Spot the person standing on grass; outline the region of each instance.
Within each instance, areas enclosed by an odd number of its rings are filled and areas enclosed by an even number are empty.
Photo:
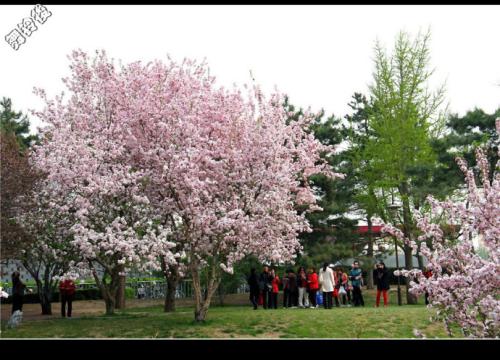
[[[344,303],[344,305],[351,306],[351,287],[349,283],[349,277],[347,273],[348,272],[343,272],[342,277],[342,285],[346,293],[347,303],[348,304]]]
[[[335,279],[334,290],[332,296],[335,303],[335,306],[338,307],[340,306],[339,301],[340,296],[339,292],[341,287],[341,277],[340,275],[339,277],[339,272],[341,276],[341,272],[341,271],[339,267],[335,267],[334,270],[334,281]]]
[[[12,273],[12,305],[11,314],[18,310],[22,312],[24,295],[27,288],[25,284],[21,281],[20,274],[17,270]],[[31,292],[31,288],[26,291]]]
[[[67,305],[67,317],[71,319],[72,313],[72,304],[76,290],[76,286],[74,282],[70,277],[60,281],[59,287],[61,302],[61,314],[63,318],[66,317],[66,303]]]
[[[348,279],[347,274],[344,273],[342,268],[338,267],[336,270],[335,277],[336,281],[335,292],[336,293],[335,300],[336,306],[339,307],[341,302],[343,306],[347,305],[347,291],[346,287],[348,287]]]
[[[290,271],[288,275],[288,286],[289,292],[288,303],[288,307],[295,308],[298,306],[298,290],[297,277],[295,273],[290,268]]]
[[[298,304],[299,308],[305,308],[309,307],[308,290],[307,274],[306,273],[305,268],[301,266],[299,269],[298,274]]]
[[[311,306],[311,308],[316,308],[318,307],[316,299],[316,294],[319,288],[318,276],[314,267],[312,267],[311,269],[310,267],[308,278],[307,277],[309,292],[309,302]]]
[[[251,272],[247,280],[247,282],[250,288],[250,300],[255,310],[259,309],[258,308],[259,293],[260,291],[258,277],[256,273],[256,269],[255,268],[251,268]]]
[[[353,298],[354,306],[364,306],[364,300],[362,294],[361,288],[362,282],[362,270],[359,266],[359,261],[354,261],[351,269],[349,275],[353,289]]]
[[[280,280],[279,276],[276,273],[274,267],[270,272],[272,288],[270,295],[269,308],[273,309],[277,309],[278,297]]]
[[[271,277],[270,275],[268,266],[264,266],[263,271],[260,275],[259,280],[259,286],[262,294],[263,304],[263,308],[267,310],[269,302],[272,286],[271,281]]]
[[[423,274],[423,276],[427,279],[429,279],[433,274],[431,270],[426,266],[424,269]],[[428,300],[429,294],[426,290],[425,295],[425,304],[428,305],[429,303],[429,298]]]
[[[335,281],[334,276],[333,270],[328,265],[328,263],[324,263],[323,267],[320,271],[319,277],[319,281],[321,285],[321,290],[323,294],[323,304],[325,309],[332,309],[332,295],[334,288]]]
[[[384,262],[380,261],[376,266],[377,267],[374,274],[374,278],[377,286],[376,305],[374,306],[379,307],[380,301],[380,297],[381,293],[383,294],[384,304],[385,308],[388,304],[388,291],[390,287],[389,282],[389,273],[385,266]]]
[[[287,270],[286,271],[282,279],[283,289],[283,307],[286,308],[288,307],[289,291],[289,280],[288,273],[291,271]]]

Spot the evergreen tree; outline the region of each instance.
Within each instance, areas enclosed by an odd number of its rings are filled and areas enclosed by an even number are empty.
[[[12,109],[12,102],[10,98],[3,97],[0,103],[1,108],[0,115],[0,127],[1,131],[14,134],[16,137],[20,147],[22,151],[31,145],[30,144],[33,140],[37,140],[37,135],[30,135],[29,132],[30,123],[28,117],[21,112],[22,111],[16,112]]]

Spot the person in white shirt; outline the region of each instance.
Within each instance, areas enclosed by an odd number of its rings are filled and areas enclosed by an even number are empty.
[[[332,268],[328,266],[328,263],[324,263],[323,267],[320,271],[319,277],[319,281],[321,285],[321,290],[323,294],[323,304],[325,309],[332,309],[332,296],[334,288],[335,283],[334,274]]]

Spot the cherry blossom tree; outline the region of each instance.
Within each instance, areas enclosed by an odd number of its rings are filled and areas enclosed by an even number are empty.
[[[142,68],[136,67],[131,71],[137,77],[149,79],[147,87],[143,87],[133,98],[140,99],[142,110],[131,113],[131,137],[136,145],[136,166],[149,174],[149,197],[164,214],[164,221],[170,225],[176,245],[176,259],[186,258],[187,269],[193,280],[195,300],[195,319],[200,322],[205,319],[212,297],[220,282],[222,271],[231,272],[234,263],[249,254],[256,254],[262,261],[281,262],[292,260],[301,246],[296,236],[302,231],[310,231],[303,211],[318,210],[314,195],[308,184],[308,176],[321,172],[335,177],[320,156],[333,150],[318,142],[308,128],[314,117],[308,113],[295,122],[287,123],[288,115],[283,107],[284,97],[276,93],[266,100],[257,86],[249,89],[246,98],[240,91],[216,88],[205,64],[186,61],[179,65],[173,62],[166,66],[158,62]],[[209,275],[205,284],[200,276],[203,269]],[[174,265],[169,271],[177,271]]]
[[[217,87],[205,64],[187,60],[181,63],[156,61],[145,64],[135,62],[119,68],[100,51],[91,64],[86,53],[75,51],[72,57],[73,77],[65,80],[73,96],[66,105],[60,97],[47,102],[48,106],[39,116],[52,125],[45,130],[46,142],[38,149],[36,159],[39,166],[49,170],[49,178],[75,194],[78,207],[73,242],[92,269],[94,262],[106,269],[112,280],[107,290],[102,279],[98,282],[107,298],[106,290],[114,291],[119,274],[132,265],[157,269],[159,265],[169,275],[185,266],[193,280],[195,299],[195,319],[201,322],[205,319],[212,297],[219,283],[222,271],[231,272],[234,263],[250,253],[262,260],[276,263],[293,260],[301,247],[297,237],[301,231],[310,231],[304,212],[318,210],[314,194],[308,183],[309,176],[320,172],[336,178],[323,159],[334,149],[318,142],[308,127],[314,118],[309,112],[296,121],[288,122],[288,115],[283,106],[284,97],[277,93],[266,99],[257,86],[242,91]],[[209,275],[205,284],[199,276],[204,269]]]
[[[426,215],[420,214],[417,219],[417,224],[422,233],[419,237],[422,253],[428,261],[428,267],[433,273],[432,277],[426,279],[419,270],[401,271],[402,275],[413,278],[411,290],[415,295],[427,292],[431,307],[437,308],[436,318],[443,320],[450,336],[453,336],[453,325],[458,325],[465,337],[498,337],[500,332],[500,174],[497,167],[491,182],[488,177],[489,167],[487,159],[482,149],[478,148],[476,152],[476,159],[481,171],[481,188],[476,182],[473,170],[469,168],[463,159],[457,157],[457,163],[464,174],[467,185],[467,193],[465,201],[438,201],[431,197],[427,198],[432,212]],[[401,240],[408,241],[400,230],[388,224],[383,230],[397,237]],[[496,120],[497,130],[500,134],[500,119]],[[416,247],[415,242],[408,242],[411,246]]]
[[[45,110],[34,113],[49,125],[41,130],[42,144],[34,147],[32,158],[34,165],[47,173],[47,181],[57,187],[61,193],[72,198],[72,205],[61,209],[76,219],[70,229],[73,237],[72,243],[81,258],[75,267],[81,272],[87,270],[91,272],[105,300],[107,314],[113,314],[120,279],[129,269],[159,270],[158,254],[169,254],[169,248],[174,245],[168,241],[168,228],[161,227],[157,214],[143,193],[144,172],[137,169],[131,163],[133,148],[127,145],[127,128],[126,115],[122,114],[116,93],[120,92],[119,76],[105,59],[104,54],[98,55],[90,65],[87,55],[76,50],[72,55],[72,76],[64,80],[72,95],[65,104],[61,95],[50,101],[42,90],[35,90],[46,102]]]

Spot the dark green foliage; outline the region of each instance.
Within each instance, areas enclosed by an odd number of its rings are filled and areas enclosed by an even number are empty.
[[[24,150],[29,147],[32,141],[37,141],[39,138],[35,135],[29,135],[29,131],[30,123],[28,117],[21,112],[15,112],[12,108],[12,102],[10,98],[3,98],[0,102],[1,109],[0,114],[0,127],[1,131],[5,131],[7,133],[12,133],[15,135],[21,149]]]
[[[336,172],[347,174],[345,179],[330,179],[323,175],[315,175],[310,178],[310,182],[316,193],[320,198],[318,205],[323,208],[323,211],[308,213],[306,216],[314,232],[301,234],[302,243],[305,251],[298,259],[298,264],[306,266],[314,266],[318,267],[324,262],[334,262],[346,257],[351,257],[357,251],[353,246],[357,237],[353,231],[357,222],[349,219],[345,216],[352,204],[355,184],[349,176],[350,166],[345,156],[341,154],[337,154],[328,157],[328,162]],[[342,133],[342,120],[333,115],[325,119],[323,110],[316,117],[310,129],[321,143],[334,146],[342,143],[345,134]],[[287,97],[284,104],[287,111],[292,113],[289,119],[293,121],[303,114],[303,110],[290,104]]]
[[[448,192],[459,187],[463,184],[463,175],[457,165],[455,159],[457,155],[463,157],[478,175],[478,170],[474,151],[479,146],[486,149],[486,153],[490,166],[490,179],[491,181],[498,159],[499,136],[495,129],[495,119],[500,117],[500,108],[496,110],[493,114],[488,114],[481,109],[476,108],[461,117],[456,114],[451,115],[446,122],[446,129],[448,133],[443,137],[434,140],[432,144],[438,157],[439,166],[434,173],[434,179],[432,187],[440,187],[448,190]]]

